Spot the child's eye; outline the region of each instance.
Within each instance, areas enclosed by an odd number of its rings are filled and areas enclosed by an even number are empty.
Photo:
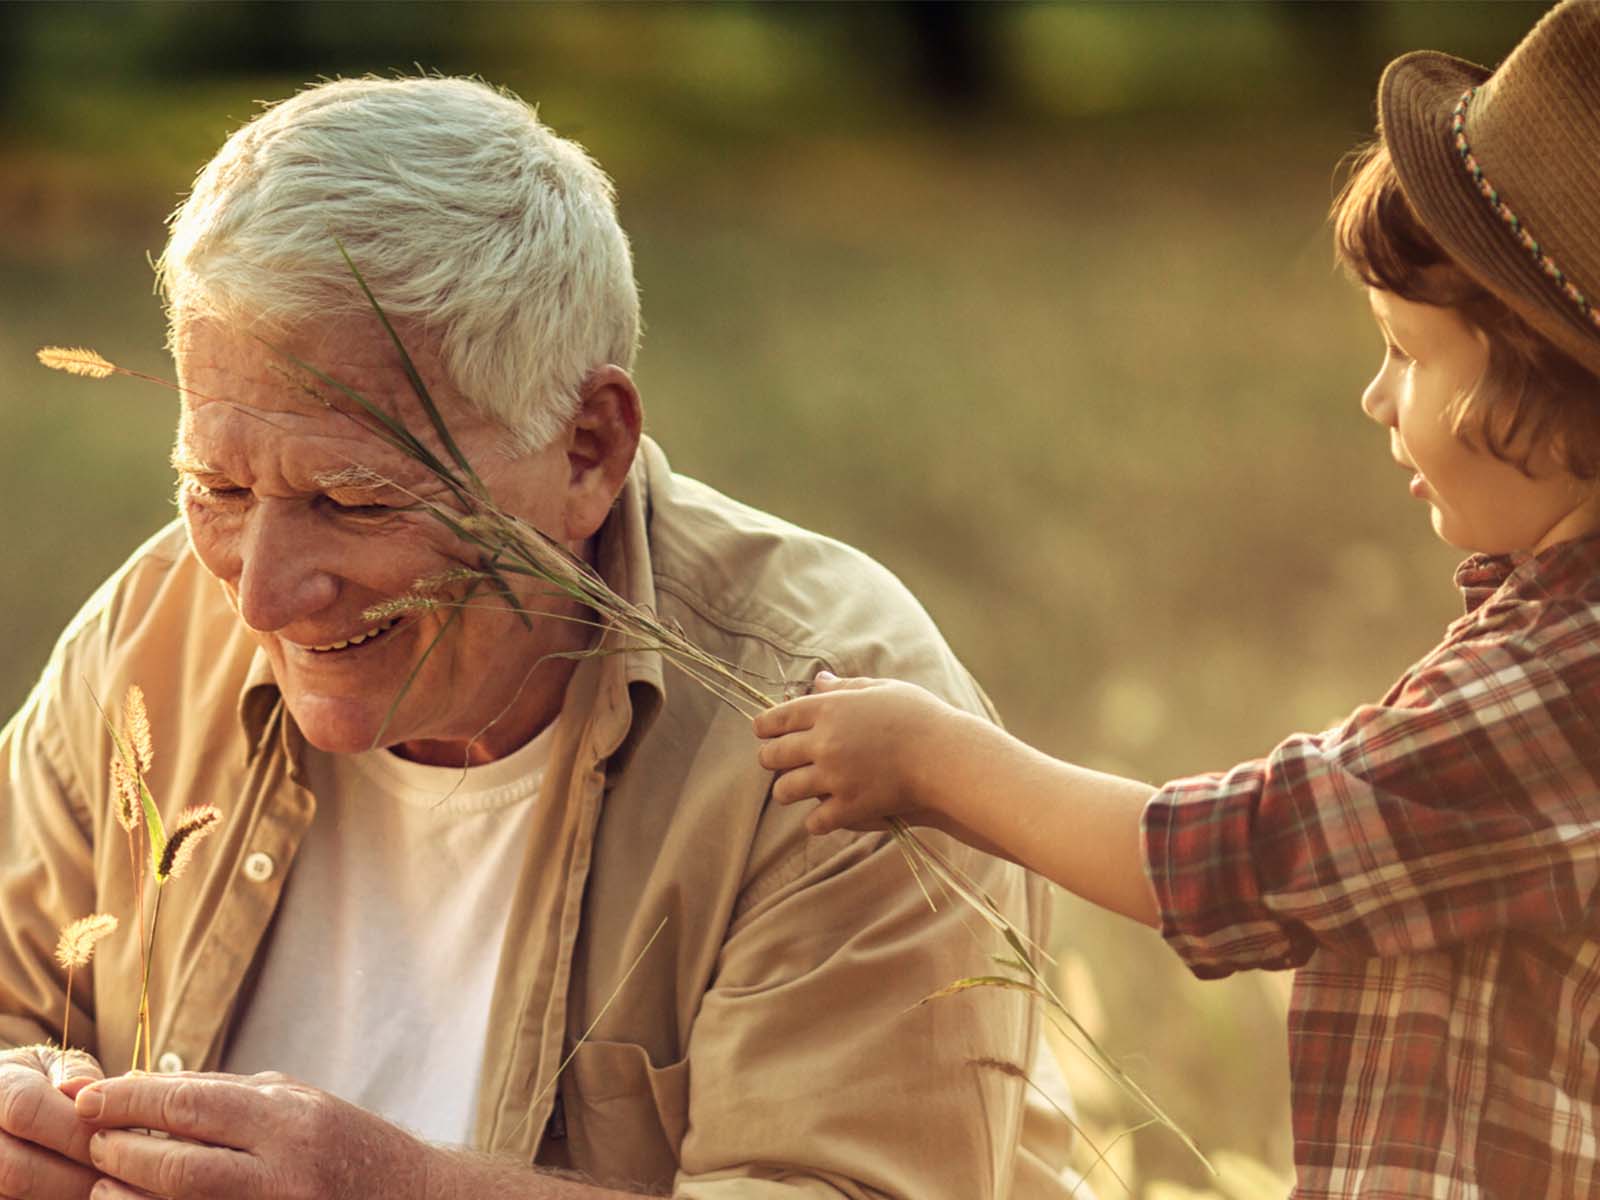
[[[1411,362],[1412,358],[1396,345],[1392,342],[1386,344],[1386,351],[1388,356],[1395,361],[1402,364]]]

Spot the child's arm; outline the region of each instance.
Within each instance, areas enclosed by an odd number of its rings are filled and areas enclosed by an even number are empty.
[[[766,741],[759,752],[763,766],[782,772],[773,789],[774,799],[786,804],[817,796],[824,800],[806,821],[812,833],[840,828],[881,828],[890,815],[941,829],[975,845],[1010,857],[1096,904],[1155,927],[1160,919],[1144,866],[1140,832],[1141,812],[1155,790],[1147,785],[1071,765],[1038,752],[984,720],[951,707],[921,688],[895,681],[838,679],[823,673],[810,694],[758,716],[754,729]]]

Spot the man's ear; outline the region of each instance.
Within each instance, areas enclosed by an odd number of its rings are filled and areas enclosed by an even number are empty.
[[[564,517],[566,540],[576,542],[596,534],[623,486],[634,459],[642,428],[642,409],[638,391],[627,371],[612,364],[594,370],[583,383],[579,410],[567,428],[566,448],[569,477]]]

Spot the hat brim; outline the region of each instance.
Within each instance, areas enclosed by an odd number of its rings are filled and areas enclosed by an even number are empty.
[[[1425,227],[1468,274],[1554,343],[1593,372],[1600,374],[1600,340],[1581,313],[1537,267],[1535,261],[1489,204],[1462,163],[1452,130],[1452,114],[1464,91],[1483,83],[1492,74],[1487,68],[1435,51],[1418,51],[1392,61],[1381,78],[1378,91],[1379,133],[1394,163],[1401,187]]]

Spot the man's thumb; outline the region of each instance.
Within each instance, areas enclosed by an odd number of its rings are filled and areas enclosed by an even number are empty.
[[[82,1051],[71,1050],[66,1052],[54,1051],[49,1066],[50,1078],[60,1092],[70,1099],[75,1099],[78,1093],[90,1083],[104,1078],[103,1069],[95,1058]]]

